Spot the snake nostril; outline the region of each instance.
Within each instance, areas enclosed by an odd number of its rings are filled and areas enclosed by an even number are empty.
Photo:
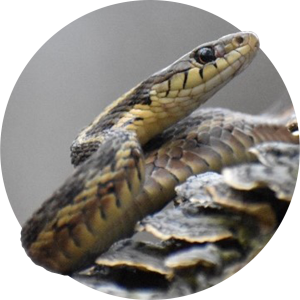
[[[240,45],[241,44],[244,42],[244,38],[241,36],[239,36],[235,38],[235,42]]]

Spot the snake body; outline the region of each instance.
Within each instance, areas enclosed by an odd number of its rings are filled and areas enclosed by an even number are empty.
[[[219,171],[225,166],[254,159],[246,149],[259,142],[279,140],[296,143],[297,138],[288,133],[283,118],[276,120],[268,120],[264,117],[256,117],[221,109],[202,109],[191,113],[246,67],[254,57],[258,49],[258,38],[250,32],[239,32],[199,46],[168,67],[150,77],[118,99],[81,132],[71,146],[72,163],[77,167],[72,175],[34,214],[22,229],[22,243],[27,253],[34,262],[53,272],[68,274],[86,266],[118,240],[132,234],[137,221],[160,209],[174,197],[176,185],[185,181],[189,176],[212,170]]]

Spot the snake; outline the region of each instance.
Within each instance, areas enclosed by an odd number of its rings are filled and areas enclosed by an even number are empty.
[[[71,146],[71,160],[75,167],[73,174],[49,197],[24,225],[21,234],[22,245],[32,261],[50,271],[67,275],[87,267],[102,253],[108,250],[112,244],[119,240],[132,235],[137,222],[146,216],[161,209],[174,198],[176,186],[191,176],[209,171],[219,172],[226,166],[254,160],[253,155],[246,150],[256,144],[267,141],[297,142],[297,138],[290,134],[285,125],[287,120],[283,117],[271,118],[249,115],[220,108],[198,108],[247,67],[255,56],[259,48],[259,40],[255,33],[249,32],[237,32],[200,45],[167,67],[149,77],[109,105],[94,121],[80,132]]]

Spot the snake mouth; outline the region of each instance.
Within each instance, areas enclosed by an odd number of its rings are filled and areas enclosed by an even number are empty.
[[[251,48],[255,51],[257,51],[260,47],[260,42],[258,36],[253,32],[249,32],[249,44]]]
[[[247,51],[256,52],[258,51],[260,45],[258,36],[253,32],[247,31],[242,31],[244,32],[239,32],[225,36],[216,41],[216,45],[222,45],[224,48],[226,54],[231,52],[232,51],[237,50],[240,48],[249,46],[251,48]]]
[[[218,40],[216,46],[215,44],[216,53],[220,59],[225,59],[228,64],[227,68],[231,68],[235,69],[234,76],[239,74],[251,63],[253,59],[256,55],[259,49],[260,45],[258,36],[254,33],[249,31],[250,32],[240,32],[233,34],[228,35]]]
[[[256,54],[259,48],[259,40],[258,36],[254,33],[249,31],[250,32],[239,32],[232,34],[227,35],[215,41],[203,44],[195,49],[190,54],[190,58],[195,60],[201,67],[207,64],[215,61],[219,58],[223,58],[238,52],[243,56]]]

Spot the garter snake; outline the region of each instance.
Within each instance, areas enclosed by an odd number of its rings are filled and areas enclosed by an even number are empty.
[[[174,187],[186,180],[189,176],[211,170],[220,171],[223,166],[251,160],[251,154],[246,151],[251,145],[267,140],[278,140],[295,141],[295,137],[289,134],[282,122],[233,112],[223,109],[211,109],[199,110],[190,115],[197,108],[205,102],[223,86],[248,66],[259,48],[258,38],[252,32],[239,32],[199,46],[166,68],[152,75],[111,104],[88,126],[80,133],[71,146],[72,163],[76,166],[74,172],[65,182],[33,215],[22,229],[22,244],[30,258],[37,264],[51,271],[66,274],[84,267],[105,251],[116,241],[132,234],[137,221],[161,208],[175,196]]]

